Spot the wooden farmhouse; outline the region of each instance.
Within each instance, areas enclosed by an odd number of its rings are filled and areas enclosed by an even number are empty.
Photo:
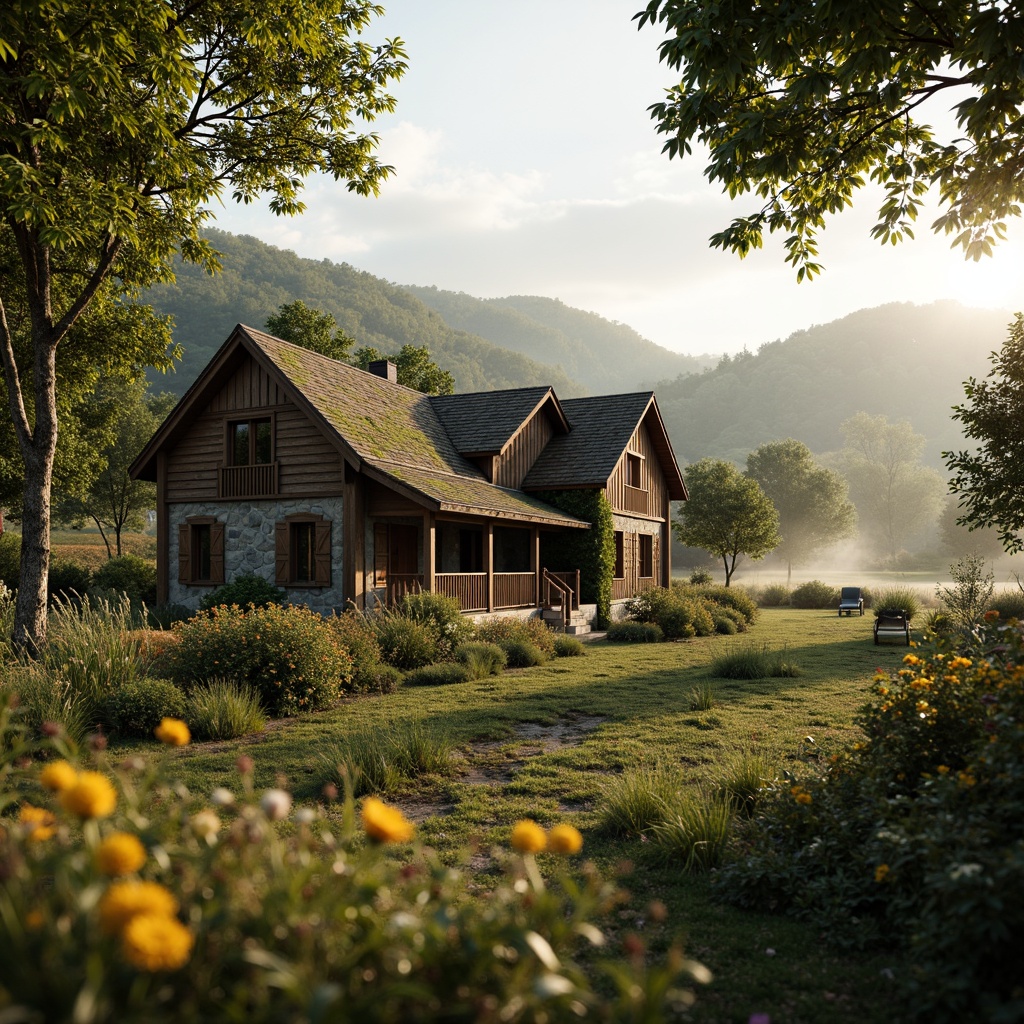
[[[436,591],[458,598],[464,612],[536,614],[547,605],[577,608],[588,582],[559,556],[560,545],[592,525],[555,507],[559,492],[581,489],[605,492],[614,512],[615,560],[612,598],[617,601],[670,580],[670,500],[686,499],[685,487],[652,392],[559,401],[551,388],[533,387],[485,393],[428,396],[395,383],[394,364],[380,362],[368,373],[247,327],[238,325],[131,467],[134,477],[157,482],[158,600],[195,608],[209,590],[251,572],[287,590],[290,601],[324,611],[394,602],[408,591]]]

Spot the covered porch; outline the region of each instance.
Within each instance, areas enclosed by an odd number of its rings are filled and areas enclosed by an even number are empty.
[[[495,522],[440,517],[433,513],[424,513],[418,522],[409,517],[376,518],[373,523],[373,589],[378,601],[393,606],[407,594],[423,591],[442,594],[457,599],[463,612],[475,614],[510,610],[561,607],[578,610],[580,593],[579,571],[551,573],[541,565],[541,529],[535,525],[507,525]]]

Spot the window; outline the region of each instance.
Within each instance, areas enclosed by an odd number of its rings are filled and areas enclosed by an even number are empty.
[[[269,418],[228,423],[230,464],[234,466],[265,465],[273,461],[273,439],[272,422]]]
[[[652,578],[654,574],[653,541],[653,536],[649,534],[638,534],[638,541],[639,578]]]
[[[643,457],[633,453],[627,453],[625,467],[625,481],[627,485],[637,488],[642,488],[641,478]]]
[[[179,525],[178,534],[179,582],[191,585],[218,585],[224,583],[224,524],[219,522],[213,517],[191,517]]]
[[[614,531],[615,556],[614,569],[613,575],[615,579],[622,579],[625,577],[624,558],[624,535],[622,531]]]
[[[277,523],[275,529],[275,582],[281,586],[324,587],[330,586],[332,573],[331,522],[320,515],[306,514],[297,514]]]

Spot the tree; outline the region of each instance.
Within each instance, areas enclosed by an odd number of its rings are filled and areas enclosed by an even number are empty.
[[[0,353],[8,407],[24,468],[22,570],[14,624],[14,643],[32,649],[45,638],[50,506],[59,414],[58,348],[74,348],[73,329],[105,287],[130,296],[138,289],[170,277],[172,253],[215,270],[216,254],[199,236],[211,204],[226,191],[243,203],[269,192],[271,208],[280,215],[300,212],[301,179],[313,172],[329,173],[360,194],[374,194],[390,170],[373,157],[376,136],[352,131],[354,119],[368,120],[395,105],[386,85],[405,70],[400,41],[372,47],[358,35],[382,9],[368,0],[313,0],[300,4],[266,0],[257,7],[239,0],[172,0],[159,4],[115,3],[97,6],[84,0],[10,0],[0,15],[0,220],[15,242],[17,261],[0,280]],[[24,299],[30,350],[20,361],[8,304],[19,289]]]
[[[763,204],[711,237],[711,244],[743,255],[761,246],[764,229],[788,232],[786,260],[798,268],[798,279],[818,273],[815,237],[827,217],[851,204],[854,191],[871,182],[885,191],[872,234],[884,243],[911,237],[927,189],[936,185],[943,211],[931,228],[951,234],[971,259],[988,253],[1003,234],[1005,218],[1018,215],[1024,190],[1024,118],[1024,79],[1018,71],[1024,40],[1024,12],[1019,4],[996,0],[876,0],[867,9],[861,0],[786,0],[710,3],[699,0],[651,0],[636,17],[640,25],[661,23],[668,34],[660,46],[660,60],[683,76],[681,82],[650,108],[670,158],[690,154],[695,140],[711,149],[705,175],[734,196],[754,191]],[[946,141],[919,118],[919,107],[939,94],[952,98],[957,131]]]
[[[842,469],[850,485],[850,492],[857,509],[862,529],[893,563],[907,541],[916,531],[934,522],[940,511],[944,487],[940,474],[919,462],[926,438],[914,432],[909,421],[890,423],[885,415],[873,416],[860,412],[840,425],[846,443],[839,457]]]
[[[156,486],[145,481],[132,479],[127,470],[176,402],[175,396],[167,394],[147,395],[145,380],[139,380],[133,387],[117,390],[118,412],[111,441],[102,452],[105,466],[94,478],[85,494],[66,496],[58,505],[61,519],[77,525],[88,519],[94,522],[104,542],[109,558],[123,555],[122,534],[125,530],[142,530],[145,525],[145,514],[156,504]]]
[[[358,349],[353,358],[354,364],[364,370],[368,368],[370,363],[378,360],[387,359],[396,364],[398,383],[427,394],[446,395],[453,393],[455,384],[453,375],[437,366],[430,358],[430,353],[426,347],[405,344],[397,355],[384,356],[376,348],[369,346]]]
[[[996,530],[990,527],[978,527],[972,530],[960,522],[959,498],[955,495],[948,495],[945,501],[938,522],[938,535],[944,552],[955,558],[973,554],[993,560],[1003,553],[1003,546]]]
[[[856,527],[856,508],[847,498],[848,486],[840,474],[816,464],[809,448],[802,442],[790,439],[762,444],[747,457],[747,475],[758,483],[777,509],[782,539],[776,551],[787,563],[787,582],[791,579],[792,565],[809,559],[820,549],[852,535]]]
[[[337,322],[332,314],[306,306],[300,299],[290,303],[282,304],[277,313],[268,317],[265,326],[270,333],[284,340],[340,361],[347,361],[350,351],[356,342],[337,326]]]
[[[954,407],[953,419],[962,422],[966,438],[980,442],[976,451],[943,452],[947,467],[953,474],[949,488],[959,494],[963,513],[957,521],[973,530],[982,527],[995,527],[1005,551],[1014,553],[1024,549],[1021,533],[1024,529],[1024,314],[1018,313],[1010,326],[1008,338],[999,352],[991,355],[993,367],[985,380],[970,378],[964,385],[967,403]]]
[[[725,585],[729,586],[740,555],[744,554],[755,560],[761,559],[779,544],[779,515],[771,501],[754,479],[742,475],[732,463],[711,459],[703,459],[687,468],[684,475],[690,499],[683,503],[673,529],[681,543],[687,546],[700,548],[722,559],[726,577]]]

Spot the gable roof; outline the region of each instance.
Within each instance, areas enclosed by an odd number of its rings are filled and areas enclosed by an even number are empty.
[[[458,450],[465,455],[500,454],[520,429],[542,406],[547,405],[561,432],[568,432],[569,426],[562,407],[551,387],[536,386],[490,392],[465,393],[445,396],[432,396],[430,401],[442,424]]]
[[[586,528],[590,525],[523,493],[490,484],[478,467],[460,454],[438,416],[429,396],[243,325],[239,324],[130,468],[133,477],[156,479],[156,454],[161,447],[181,434],[232,372],[245,352],[261,363],[352,464],[427,507],[470,514],[480,514],[544,524]]]
[[[561,403],[572,428],[569,434],[553,437],[523,481],[524,490],[596,487],[605,486],[641,421],[645,421],[665,475],[670,499],[685,500],[686,491],[671,444],[656,405],[652,391],[571,399]]]

